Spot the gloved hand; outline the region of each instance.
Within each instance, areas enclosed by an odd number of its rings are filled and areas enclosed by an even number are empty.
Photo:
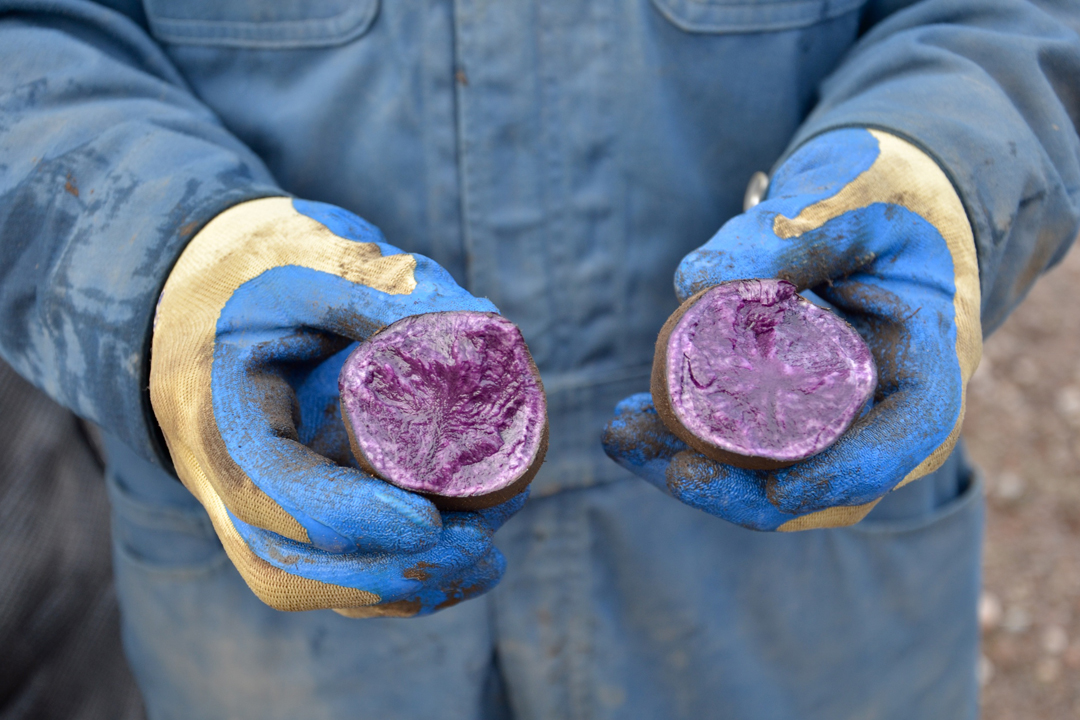
[[[783,531],[847,525],[860,521],[886,492],[938,469],[956,444],[964,414],[965,390],[981,356],[980,287],[973,235],[961,201],[941,168],[914,145],[881,131],[846,128],[817,136],[794,153],[774,175],[767,200],[727,222],[708,243],[685,257],[677,271],[675,285],[680,301],[723,280],[781,277],[824,298],[864,336],[878,364],[879,380],[872,407],[832,447],[809,459],[775,472],[749,471],[717,463],[689,449],[664,428],[647,393],[622,401],[604,436],[604,448],[614,460],[687,504],[748,528]]]
[[[426,614],[492,588],[500,578],[506,562],[492,543],[493,532],[524,504],[525,494],[482,512],[440,513],[428,500],[361,473],[349,451],[347,434],[339,415],[337,377],[341,366],[357,340],[405,316],[429,312],[459,310],[496,311],[490,302],[470,296],[436,263],[385,244],[381,232],[356,216],[333,206],[271,197],[237,205],[212,220],[187,246],[169,277],[159,302],[153,335],[150,387],[152,403],[180,479],[204,506],[227,553],[253,591],[266,603],[281,610],[335,609],[352,617]]]

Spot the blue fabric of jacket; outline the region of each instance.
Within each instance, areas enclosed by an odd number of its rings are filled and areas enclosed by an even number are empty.
[[[739,210],[745,181],[808,138],[839,126],[871,126],[911,140],[940,162],[958,188],[977,236],[987,331],[998,325],[1043,271],[1064,254],[1080,225],[1080,40],[1074,30],[1078,3],[1036,4],[1015,0],[648,0],[382,3],[378,0],[110,0],[1,0],[0,24],[0,355],[61,403],[104,427],[145,456],[164,459],[147,398],[148,344],[156,298],[176,257],[193,234],[222,209],[249,198],[285,194],[342,205],[381,227],[391,244],[432,257],[474,294],[488,297],[522,329],[550,391],[551,447],[538,492],[598,483],[623,472],[603,455],[597,438],[618,399],[645,388],[657,330],[676,305],[671,279],[678,261]]]

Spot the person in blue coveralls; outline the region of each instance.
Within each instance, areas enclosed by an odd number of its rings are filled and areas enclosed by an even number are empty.
[[[0,355],[24,376],[107,434],[116,573],[126,651],[152,718],[535,718],[942,719],[975,718],[981,489],[958,444],[966,391],[985,335],[998,326],[1046,269],[1062,258],[1080,226],[1080,45],[1076,0],[513,0],[261,0],[0,0]],[[482,512],[440,512],[427,500],[365,475],[351,463],[337,411],[336,373],[354,342],[404,315],[458,309],[496,310],[521,327],[547,387],[551,451],[530,492]],[[781,276],[825,299],[863,335],[877,359],[880,379],[871,409],[829,450],[781,471],[745,471],[707,460],[667,433],[646,390],[657,331],[682,299],[725,279]]]

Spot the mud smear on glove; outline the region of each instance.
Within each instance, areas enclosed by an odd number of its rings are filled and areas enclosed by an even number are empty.
[[[422,561],[420,561],[410,568],[406,569],[403,573],[403,577],[424,582],[428,581],[431,577],[429,570],[435,569],[439,569],[438,565]]]
[[[860,332],[871,350],[877,363],[878,383],[874,400],[879,403],[892,392],[900,388],[906,378],[902,368],[910,348],[910,339],[905,332],[903,322],[919,312],[921,308],[912,308],[893,293],[879,286],[857,281],[843,281],[835,284],[825,296],[837,307],[842,310]]]
[[[436,611],[451,607],[486,592],[489,587],[482,583],[476,583],[465,585],[461,580],[456,580],[449,583],[445,586],[444,591],[448,597],[442,602],[436,605],[434,609]]]
[[[523,491],[540,467],[547,445],[546,405],[540,376],[517,327],[495,313],[449,312],[412,316],[399,321],[370,337],[356,349],[343,366],[339,381],[342,414],[356,460],[366,470],[398,486],[430,497],[440,509],[476,509],[496,505]]]
[[[782,468],[815,455],[836,441],[863,409],[877,384],[876,370],[870,350],[851,326],[835,315],[797,296],[795,285],[783,280],[746,280],[725,283],[702,291],[689,299],[668,320],[658,338],[652,377],[652,394],[660,417],[674,434],[701,453],[717,461],[749,469],[768,470]]]
[[[653,404],[649,403],[637,412],[627,412],[619,414],[607,425],[602,436],[602,443],[607,453],[612,457],[627,458],[635,465],[640,466],[656,460],[667,460],[686,449],[685,443],[672,436],[661,420]]]

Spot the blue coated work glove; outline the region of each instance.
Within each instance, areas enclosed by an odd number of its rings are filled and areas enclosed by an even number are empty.
[[[973,235],[961,201],[940,166],[912,144],[877,130],[843,129],[820,135],[799,148],[774,175],[766,200],[726,223],[708,243],[685,257],[676,273],[675,288],[681,302],[706,287],[734,279],[782,278],[818,294],[861,333],[878,365],[879,383],[871,407],[834,445],[817,455],[778,471],[752,471],[721,464],[693,451],[666,430],[646,393],[622,401],[604,436],[604,448],[615,461],[689,505],[748,528],[785,531],[848,525],[860,521],[886,492],[936,470],[950,454],[958,438],[964,414],[965,388],[981,357],[980,287]]]
[[[485,512],[439,512],[430,501],[365,474],[357,468],[338,409],[338,372],[357,341],[402,317],[429,312],[466,310],[496,312],[491,302],[471,296],[433,261],[386,245],[380,231],[356,216],[333,206],[283,198],[268,198],[240,204],[217,216],[191,241],[168,278],[158,306],[153,335],[150,386],[152,404],[180,479],[204,506],[229,557],[258,598],[281,611],[333,608],[351,617],[424,615],[495,587],[506,561],[492,543],[493,533],[524,504],[525,493]]]

